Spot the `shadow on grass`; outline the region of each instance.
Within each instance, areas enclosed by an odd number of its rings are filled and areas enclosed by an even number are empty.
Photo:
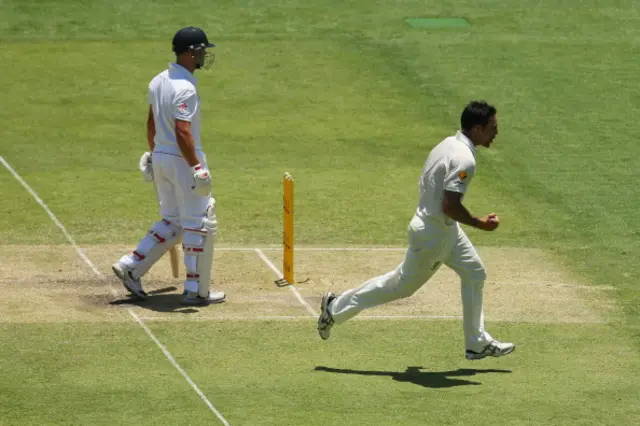
[[[133,305],[144,309],[148,309],[156,312],[189,314],[199,312],[196,307],[186,306],[181,303],[183,294],[173,293],[178,288],[171,286],[148,292],[149,298],[145,300],[133,296],[123,299],[114,300],[109,302],[110,305],[118,306],[119,305]]]
[[[410,366],[403,372],[377,371],[341,369],[319,366],[314,371],[321,371],[333,373],[372,376],[389,376],[394,380],[400,382],[407,382],[430,388],[445,388],[457,386],[474,385],[481,385],[481,383],[457,378],[458,377],[464,377],[473,376],[486,373],[511,373],[511,370],[489,369],[461,369],[449,371],[436,372],[422,371],[423,367]]]

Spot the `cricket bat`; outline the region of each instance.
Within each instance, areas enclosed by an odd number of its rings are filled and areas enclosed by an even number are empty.
[[[174,278],[178,278],[179,276],[179,261],[178,257],[177,246],[173,245],[169,250],[170,261],[171,265],[172,274]]]

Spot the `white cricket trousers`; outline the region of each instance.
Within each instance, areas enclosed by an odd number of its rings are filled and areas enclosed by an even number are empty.
[[[183,157],[154,151],[152,155],[152,161],[154,173],[154,178],[160,202],[160,213],[163,218],[180,223],[183,228],[203,228],[203,221],[206,216],[207,208],[210,198],[197,195],[193,190],[194,178],[190,167]],[[204,152],[196,152],[203,167],[207,167],[206,158]]]
[[[191,292],[208,292],[212,267],[214,241],[217,231],[217,220],[215,212],[215,200],[210,196],[200,196],[193,190],[195,183],[191,168],[181,156],[153,150],[152,159],[155,186],[160,203],[160,212],[162,219],[154,224],[147,234],[141,239],[133,252],[122,257],[119,261],[131,269],[131,275],[135,278],[140,278],[175,244],[182,240],[186,276],[185,290]],[[200,150],[197,154],[201,164],[206,167],[206,156]]]
[[[343,323],[364,310],[399,299],[409,297],[422,287],[443,264],[455,271],[461,279],[461,296],[463,308],[463,325],[466,349],[481,351],[493,338],[484,330],[483,305],[483,288],[486,275],[484,265],[466,234],[457,223],[448,226],[436,219],[424,218],[414,215],[408,227],[408,248],[401,264],[392,271],[364,282],[360,287],[349,290],[338,296],[330,305],[330,312],[336,324]]]

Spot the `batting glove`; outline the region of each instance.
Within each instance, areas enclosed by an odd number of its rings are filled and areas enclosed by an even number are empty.
[[[143,175],[144,182],[150,182],[154,179],[152,163],[152,156],[150,152],[145,152],[141,157],[139,163],[139,168]]]
[[[205,197],[210,195],[211,191],[211,176],[209,170],[205,168],[200,164],[198,164],[192,167],[192,171],[195,183],[193,189],[195,190],[196,194]]]

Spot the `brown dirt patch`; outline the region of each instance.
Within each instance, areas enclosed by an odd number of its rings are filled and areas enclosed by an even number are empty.
[[[487,321],[547,322],[552,323],[593,323],[606,322],[613,307],[612,294],[613,288],[593,287],[582,285],[544,251],[531,249],[479,247],[478,250],[488,270],[488,279],[485,285],[485,309]],[[404,251],[296,251],[295,258],[296,286],[305,299],[315,308],[319,310],[320,296],[325,290],[340,292],[359,285],[368,279],[392,270],[403,260]],[[362,317],[388,315],[448,316],[461,316],[461,308],[459,279],[453,271],[444,266],[418,292],[411,297],[374,308],[360,313]],[[267,256],[277,265],[281,265],[281,254],[276,251],[266,251]]]
[[[133,247],[116,245],[106,245],[83,247],[84,251],[104,276],[100,279],[80,258],[73,248],[67,245],[0,245],[0,283],[4,296],[0,304],[3,322],[121,321],[131,321],[130,316],[122,307],[130,308],[143,318],[182,319],[244,319],[274,317],[302,317],[310,315],[288,288],[279,288],[274,283],[275,275],[254,251],[216,250],[213,286],[226,292],[228,301],[224,304],[195,308],[181,306],[182,278],[175,279],[171,276],[168,256],[160,260],[143,279],[145,289],[154,295],[146,302],[133,302],[111,272],[110,265]],[[612,306],[611,289],[582,286],[544,252],[536,250],[479,248],[488,269],[489,278],[485,286],[486,320],[567,323],[605,322]],[[404,253],[397,251],[297,251],[295,261],[297,288],[309,304],[317,310],[321,294],[327,290],[340,292],[393,268],[401,261]],[[382,315],[459,316],[461,311],[458,279],[452,271],[444,267],[412,297],[375,308],[362,313],[362,318]],[[279,250],[266,250],[265,254],[280,268],[281,256]],[[181,276],[185,270],[180,262]]]
[[[8,245],[0,247],[0,255],[3,260],[0,266],[0,286],[5,296],[0,303],[0,310],[3,314],[1,321],[10,322],[112,321],[131,321],[130,315],[121,308],[132,308],[139,316],[148,317],[175,315],[176,319],[189,317],[220,318],[232,315],[260,316],[304,315],[306,311],[288,290],[284,291],[273,284],[273,274],[253,251],[216,251],[214,259],[214,275],[213,285],[227,294],[228,302],[207,307],[186,307],[180,304],[183,282],[182,278],[176,279],[172,277],[168,257],[161,259],[143,279],[145,290],[155,294],[149,300],[140,302],[131,300],[119,280],[111,273],[111,264],[133,247],[108,245],[81,247],[103,276],[99,278],[82,260],[70,245]],[[180,275],[184,274],[184,267],[180,262]]]
[[[194,318],[224,317],[231,315],[253,316],[258,315],[298,315],[306,311],[292,295],[283,292],[273,284],[272,273],[253,251],[214,251],[213,280],[212,285],[215,289],[226,292],[227,299],[226,303],[204,307],[186,307],[180,304],[183,282],[184,267],[182,263],[182,251],[178,250],[180,258],[180,278],[172,278],[168,255],[161,259],[142,279],[146,291],[160,290],[169,287],[176,287],[173,291],[153,296],[147,301],[138,304],[135,308],[135,312],[144,317],[166,316],[168,314],[182,313]],[[120,290],[121,284],[111,273],[111,264],[125,253],[133,248],[128,246],[90,246],[84,250],[101,271],[108,271],[111,282]],[[186,316],[178,315],[176,319]]]
[[[72,247],[61,245],[52,246],[40,245],[5,245],[0,247],[0,258],[4,259],[0,264],[0,288],[4,296],[0,302],[3,322],[24,322],[28,323],[43,322],[88,321],[122,321],[124,317],[117,309],[106,302],[110,294],[108,284],[96,276],[79,257]],[[104,300],[102,308],[97,309],[85,300]]]

